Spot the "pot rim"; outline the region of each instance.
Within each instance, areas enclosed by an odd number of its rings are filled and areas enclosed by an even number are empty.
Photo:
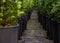
[[[10,29],[14,28],[12,29],[20,27],[19,26],[19,24],[12,26],[4,26],[6,27],[0,26],[0,29]]]
[[[55,22],[60,23],[59,21],[55,20],[52,18],[50,19],[54,21],[57,21]]]

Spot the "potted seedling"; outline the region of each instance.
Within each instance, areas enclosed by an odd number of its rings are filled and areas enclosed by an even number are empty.
[[[51,5],[53,5],[51,12],[53,15],[54,16],[51,20],[53,21],[52,26],[53,24],[53,31],[54,29],[53,34],[54,43],[60,43],[59,39],[60,41],[60,31],[59,33],[60,29],[60,1],[57,1]]]
[[[18,39],[18,35],[19,23],[18,25],[17,20],[20,14],[18,14],[18,10],[19,12],[17,5],[18,1],[17,3],[17,0],[1,0],[0,7],[0,43],[17,43]]]

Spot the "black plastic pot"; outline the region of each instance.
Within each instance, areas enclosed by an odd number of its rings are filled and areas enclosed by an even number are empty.
[[[40,15],[41,19],[41,25],[43,25],[43,15],[42,14]]]
[[[43,24],[43,15],[41,14],[37,15],[39,16],[39,21],[41,24],[42,26]]]
[[[0,43],[17,43],[18,39],[18,32],[19,26],[12,26],[10,27],[0,27]]]
[[[40,13],[40,22],[42,25],[42,15]]]
[[[42,25],[42,15],[40,13],[39,17],[39,21]]]
[[[60,28],[60,23],[56,22],[58,21],[52,20],[53,21],[52,25],[53,31],[53,37],[54,43],[60,43],[60,38],[59,40],[60,35],[60,31],[58,30],[60,30],[59,26]]]
[[[43,24],[43,16],[44,15],[40,14],[38,16],[38,21],[39,21],[42,26]]]
[[[59,38],[58,42],[59,40],[59,43],[60,43],[60,26],[60,22],[56,22],[58,23],[58,36],[57,37]]]
[[[52,40],[53,40],[53,30],[54,32],[53,27],[53,22],[50,18],[49,20],[49,29],[48,27],[49,31],[49,39]]]
[[[32,11],[29,11],[27,14],[27,18],[28,16],[27,20],[29,20],[31,15]]]
[[[41,15],[39,11],[38,14],[38,20],[41,24],[41,26],[42,24],[45,31],[46,29],[46,16],[42,14]]]
[[[44,15],[42,15],[42,21],[41,22],[43,26],[44,24]]]
[[[46,16],[46,26],[47,36],[49,36],[49,30],[50,22],[48,16]]]
[[[28,20],[27,15],[26,13],[23,17],[23,29],[26,30],[27,24],[27,18]],[[24,31],[23,30],[23,32],[24,32]]]
[[[18,36],[18,40],[22,39],[20,38],[22,35],[22,28],[23,30],[22,25],[23,21],[22,23],[22,17],[20,17],[18,21],[19,25]]]
[[[47,32],[48,39],[52,40],[53,38],[53,27],[52,29],[53,25],[52,24],[53,22],[47,15],[46,18],[44,22],[47,22],[45,24],[45,28]]]
[[[42,24],[45,31],[46,29],[46,17],[47,16],[43,15]]]
[[[55,20],[51,19],[50,26],[50,38],[54,40],[54,43],[60,43],[60,22],[58,22]]]
[[[20,27],[19,31],[18,40],[20,40],[20,35],[21,37],[24,31],[25,29],[26,31],[27,23],[27,14],[25,14],[21,16],[18,21],[19,23],[19,29]]]

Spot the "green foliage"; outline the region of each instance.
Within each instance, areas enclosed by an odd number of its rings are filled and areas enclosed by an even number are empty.
[[[60,1],[56,1],[58,2],[52,4],[53,7],[52,8],[50,13],[55,15],[54,16],[53,18],[59,21],[60,21]]]
[[[0,7],[0,25],[5,26],[16,25],[16,21],[19,16],[23,13],[25,13],[19,9],[21,9],[21,4],[23,3],[19,0],[1,0]]]
[[[28,12],[32,10],[34,5],[34,1],[32,0],[22,0],[22,4],[23,2],[22,6],[22,10],[26,12]]]
[[[29,12],[33,9],[34,4],[34,0],[0,0],[1,1],[0,6],[0,26],[7,26],[16,25],[17,18],[19,17],[23,14]]]
[[[35,0],[35,3],[37,11],[41,12],[40,13],[48,15],[51,19],[52,16],[52,18],[57,20],[60,21],[60,0]]]

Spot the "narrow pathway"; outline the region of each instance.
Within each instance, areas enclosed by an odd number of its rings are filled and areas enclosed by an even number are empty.
[[[54,43],[50,40],[46,39],[47,35],[46,37],[46,32],[44,31],[42,27],[38,21],[37,13],[34,11],[32,14],[30,19],[27,24],[27,30],[25,30],[24,35],[23,34],[22,39],[24,39],[24,42],[21,43]]]

